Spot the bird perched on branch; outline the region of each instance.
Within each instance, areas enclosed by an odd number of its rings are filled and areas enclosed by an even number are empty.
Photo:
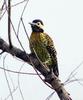
[[[57,77],[59,74],[58,66],[57,59],[56,55],[57,55],[53,42],[51,38],[48,34],[44,33],[44,28],[43,30],[44,25],[42,21],[38,19],[35,20],[34,19],[32,23],[28,23],[31,25],[32,31],[30,38],[30,46],[31,52],[35,54],[38,59],[44,66],[48,71],[49,69],[49,72],[53,72]]]

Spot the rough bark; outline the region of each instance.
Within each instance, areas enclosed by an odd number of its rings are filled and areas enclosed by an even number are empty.
[[[54,90],[55,90],[58,95],[60,99],[61,100],[72,100],[70,97],[69,93],[65,90],[64,86],[58,78],[59,77],[57,77],[52,73],[53,74],[48,74],[48,72],[41,64],[37,59],[35,56],[36,55],[30,54],[29,54],[23,51],[18,48],[13,46],[11,49],[8,44],[2,39],[0,37],[0,49],[5,52],[9,53],[13,56],[15,56],[20,59],[24,61],[33,66],[33,64],[35,68],[45,77],[45,81],[51,85]]]

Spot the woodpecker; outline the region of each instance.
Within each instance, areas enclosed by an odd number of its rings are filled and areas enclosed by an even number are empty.
[[[48,34],[44,32],[44,26],[43,22],[39,19],[36,19],[34,20],[30,23],[29,24],[31,25],[32,31],[30,38],[30,46],[31,52],[35,54],[40,62],[44,65],[44,66],[49,72],[53,72],[58,78],[59,74],[58,65],[57,58],[57,54],[56,50],[54,46],[53,40],[51,38]]]

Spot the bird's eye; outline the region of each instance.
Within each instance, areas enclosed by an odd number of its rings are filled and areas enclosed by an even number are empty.
[[[40,22],[38,22],[37,25],[40,25]]]

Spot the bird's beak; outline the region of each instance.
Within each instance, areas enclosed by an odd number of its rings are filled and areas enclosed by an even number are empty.
[[[29,22],[30,25],[33,26],[37,24]]]

